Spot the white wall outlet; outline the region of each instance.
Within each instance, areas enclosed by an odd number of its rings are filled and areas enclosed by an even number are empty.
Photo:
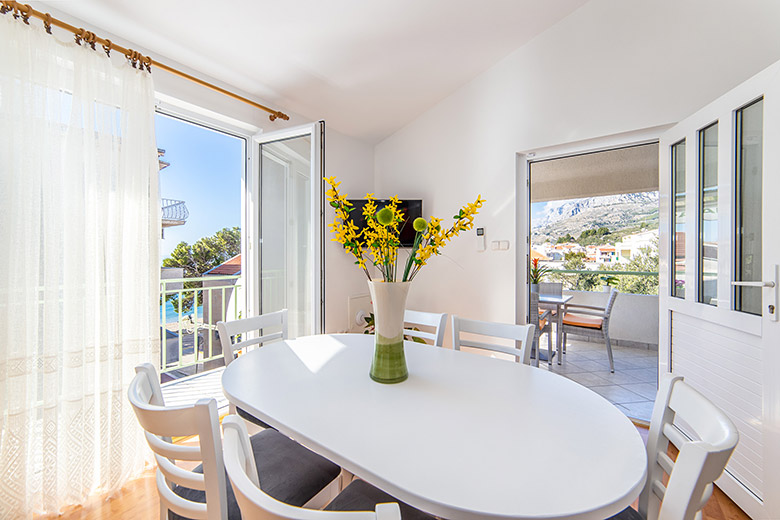
[[[369,316],[373,311],[370,296],[369,294],[360,294],[356,295],[353,295],[348,298],[347,312],[348,312],[347,320],[348,332],[362,332],[365,326],[365,322],[364,318]]]
[[[499,250],[500,248],[500,241],[491,241],[491,249],[494,250]]]
[[[500,241],[500,245],[499,249],[502,250],[508,250],[509,248],[509,241],[505,240],[501,240],[503,241]]]

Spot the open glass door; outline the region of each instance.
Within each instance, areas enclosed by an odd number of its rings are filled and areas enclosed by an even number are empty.
[[[288,309],[289,331],[291,337],[321,333],[324,315],[323,298],[322,212],[323,142],[324,122],[255,136],[253,176],[247,188],[253,203],[249,205],[250,233],[247,244],[249,261],[248,271],[253,279],[249,285],[251,314],[259,314]]]
[[[780,247],[776,225],[777,196],[780,192],[780,149],[775,145],[780,137],[780,61],[672,127],[660,140],[661,233],[659,370],[678,373],[729,415],[739,429],[740,440],[718,485],[753,518],[780,518],[780,473],[776,469],[780,461],[780,324],[777,320]]]

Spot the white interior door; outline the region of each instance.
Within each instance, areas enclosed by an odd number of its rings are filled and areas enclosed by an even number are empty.
[[[780,323],[778,317],[778,266],[780,262],[780,232],[777,219],[780,173],[780,61],[671,128],[660,140],[660,304],[659,370],[678,373],[730,415],[740,430],[740,441],[718,485],[753,518],[780,519],[780,411]]]
[[[250,293],[250,314],[253,315],[288,309],[289,331],[291,337],[320,333],[324,317],[323,284],[322,157],[323,122],[255,136],[253,153],[254,165],[251,181],[247,186],[250,200],[247,227],[250,231],[248,239],[248,285]]]

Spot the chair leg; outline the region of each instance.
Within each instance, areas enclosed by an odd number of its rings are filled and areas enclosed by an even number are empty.
[[[552,366],[553,349],[552,334],[552,325],[550,324],[547,332],[548,340],[548,366]],[[560,359],[558,359],[558,364],[560,364]]]
[[[609,334],[605,335],[605,339],[606,347],[610,364],[610,367],[611,373],[614,373],[614,367],[613,356],[609,335],[607,335]]]
[[[537,327],[537,329],[534,336],[535,358],[535,362],[534,363],[535,367],[539,367],[540,353],[540,336],[539,332]]]

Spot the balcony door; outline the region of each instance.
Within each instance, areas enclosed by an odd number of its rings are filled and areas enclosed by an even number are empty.
[[[250,279],[250,307],[253,314],[266,313],[288,308],[289,331],[292,338],[321,332],[323,320],[323,263],[322,246],[323,230],[322,211],[323,143],[324,122],[284,130],[259,135],[254,138],[255,145],[253,173],[247,184],[250,236],[247,243]]]
[[[660,140],[660,323],[659,370],[678,373],[728,414],[740,431],[740,441],[718,485],[753,518],[780,519],[780,365],[780,323],[778,319],[778,266],[780,262],[780,233],[776,227],[780,177],[780,61],[669,129]]]

